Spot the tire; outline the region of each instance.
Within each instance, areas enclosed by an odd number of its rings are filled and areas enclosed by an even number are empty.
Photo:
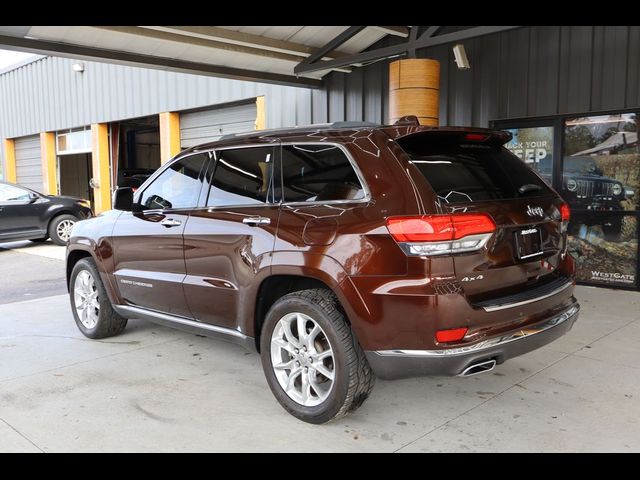
[[[352,332],[345,316],[340,310],[337,299],[333,293],[324,289],[313,289],[291,293],[277,300],[267,314],[261,332],[261,357],[264,372],[271,391],[285,410],[299,419],[312,424],[321,424],[341,417],[358,408],[368,397],[374,386],[375,378],[362,349]],[[309,338],[315,331],[314,339],[309,341],[309,352],[302,352],[306,348],[298,335],[298,318],[300,314]],[[296,341],[300,349],[295,349],[295,345],[287,340],[285,324],[289,325],[289,332]],[[307,391],[306,405],[302,396],[303,377],[307,379],[305,383],[311,386]],[[294,369],[293,381],[288,394],[285,388]],[[274,368],[274,364],[289,365],[292,369]],[[334,376],[332,380],[320,373],[320,365],[323,371]],[[323,360],[314,359],[316,355],[326,356]],[[272,337],[276,339],[277,345],[272,345]],[[330,347],[332,355],[327,355]]]
[[[100,339],[115,336],[123,332],[127,324],[127,320],[115,312],[112,306],[93,260],[89,258],[83,258],[76,263],[71,273],[69,287],[71,308],[76,324],[83,335],[92,339]],[[87,307],[85,316],[80,302],[82,295],[78,291],[82,291],[86,297],[88,292],[94,292],[93,308]]]
[[[65,235],[70,235],[70,229],[78,220],[78,218],[72,215],[64,214],[53,218],[49,226],[49,236],[55,245],[66,246],[70,238]]]

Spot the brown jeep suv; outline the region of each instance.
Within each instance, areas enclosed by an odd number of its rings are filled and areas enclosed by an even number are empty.
[[[114,195],[114,210],[76,224],[68,247],[67,274],[72,310],[79,330],[90,339],[121,334],[129,318],[144,319],[196,333],[225,339],[260,353],[266,379],[275,397],[288,412],[309,423],[323,423],[357,409],[371,393],[375,377],[390,379],[427,375],[471,375],[492,370],[495,365],[551,342],[571,329],[580,308],[574,297],[574,263],[567,251],[568,206],[539,176],[503,147],[510,133],[482,129],[423,127],[409,117],[390,127],[350,122],[235,135],[183,151],[156,172],[137,191],[118,189]]]

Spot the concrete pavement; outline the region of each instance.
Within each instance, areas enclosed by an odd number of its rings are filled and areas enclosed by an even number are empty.
[[[65,247],[57,246],[49,241],[41,244],[27,241],[0,244],[0,304],[50,296],[66,293],[65,266],[64,268]]]
[[[0,451],[400,451],[640,451],[640,294],[579,286],[577,293],[583,307],[581,318],[569,334],[549,346],[503,364],[490,373],[469,378],[427,378],[378,383],[368,401],[353,415],[322,427],[305,424],[288,415],[272,397],[261,370],[259,357],[231,344],[187,334],[133,319],[122,336],[100,341],[86,340],[74,326],[66,295],[0,305]]]

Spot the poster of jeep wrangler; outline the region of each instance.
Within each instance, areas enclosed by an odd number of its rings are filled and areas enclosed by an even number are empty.
[[[577,263],[577,279],[582,282],[632,287],[637,286],[638,224],[637,218],[640,184],[640,152],[638,144],[638,127],[635,114],[615,114],[567,119],[564,123],[561,194],[571,207],[571,222],[569,228],[569,249]],[[537,171],[547,182],[552,183],[553,161],[553,126],[510,129],[513,138],[506,147]]]

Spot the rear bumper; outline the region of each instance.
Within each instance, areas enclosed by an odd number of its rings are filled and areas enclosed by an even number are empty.
[[[432,375],[457,375],[473,364],[493,359],[499,364],[509,359],[526,353],[541,347],[557,339],[570,330],[577,319],[580,309],[579,304],[575,303],[567,309],[551,318],[530,326],[525,329],[512,332],[467,346],[458,348],[431,350],[389,350],[365,351],[368,360],[375,373],[379,378],[387,380]]]

